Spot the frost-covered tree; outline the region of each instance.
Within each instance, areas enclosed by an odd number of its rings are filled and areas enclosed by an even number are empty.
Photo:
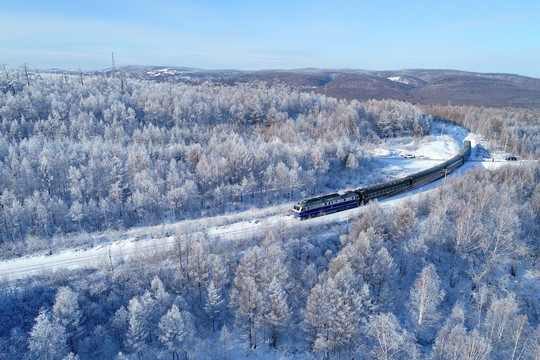
[[[531,331],[527,316],[523,315],[519,315],[512,321],[511,328],[509,332],[509,336],[507,340],[507,345],[505,353],[509,355],[510,360],[521,359],[526,353],[528,346],[528,342],[530,341]]]
[[[395,277],[397,274],[396,266],[392,257],[388,252],[386,248],[382,247],[375,255],[375,259],[373,265],[374,270],[372,279],[374,283],[375,293],[374,291],[375,300],[382,308],[386,308],[387,304],[390,303],[394,295],[391,286]]]
[[[509,293],[506,298],[496,299],[493,300],[487,312],[485,321],[483,325],[485,336],[493,348],[493,352],[499,354],[504,354],[505,357],[513,359],[521,357],[527,347],[526,343],[530,335],[530,329],[527,317],[518,314],[519,310],[517,301],[513,293]]]
[[[80,231],[81,229],[81,219],[82,221],[84,215],[83,210],[83,208],[80,202],[75,200],[69,210],[72,221],[78,224]]]
[[[151,298],[150,303],[148,306],[153,308],[152,311],[153,315],[152,323],[158,322],[160,317],[166,312],[170,305],[172,297],[166,290],[164,285],[160,278],[156,275],[153,279],[151,283]]]
[[[176,358],[179,359],[178,350],[179,344],[183,341],[186,336],[186,329],[183,318],[177,306],[174,303],[167,313],[163,315],[158,325],[160,334],[159,337],[159,341],[166,346],[169,351],[173,354],[173,360]]]
[[[527,350],[527,355],[532,359],[540,359],[540,325],[538,325],[535,331],[532,333],[528,343]]]
[[[79,360],[79,356],[75,354],[72,352],[67,355],[67,356],[62,359],[65,360]]]
[[[290,319],[291,315],[286,295],[280,282],[274,277],[270,283],[267,292],[267,297],[265,301],[264,319],[271,329],[270,346],[272,347],[276,347],[279,335],[279,329],[286,326],[286,325]]]
[[[464,351],[462,356],[466,359],[484,360],[489,359],[490,354],[492,350],[490,342],[483,336],[480,333],[477,329],[474,329],[466,336],[465,341]]]
[[[231,305],[236,308],[236,324],[238,328],[243,329],[245,337],[248,341],[249,348],[256,347],[257,343],[257,331],[260,327],[262,323],[263,307],[263,295],[261,287],[265,263],[265,255],[262,249],[258,247],[254,247],[247,250],[244,255],[237,268],[236,275],[233,282],[234,287],[231,293]]]
[[[484,314],[487,309],[491,295],[492,290],[488,286],[484,284],[478,289],[472,292],[471,297],[472,303],[476,314],[475,314],[477,325],[482,327],[483,317]]]
[[[364,327],[364,331],[369,339],[367,346],[371,358],[383,360],[400,359],[416,359],[419,355],[414,339],[407,331],[400,326],[395,316],[390,313],[383,313],[372,316]]]
[[[140,359],[144,351],[147,347],[147,343],[150,338],[150,331],[148,321],[148,315],[145,310],[147,310],[142,302],[136,296],[130,300],[128,308],[129,314],[129,327],[127,335],[127,341],[130,347],[135,350],[139,358]]]
[[[465,341],[467,333],[467,330],[465,326],[465,312],[462,304],[456,304],[454,307],[450,316],[446,321],[442,329],[438,333],[434,344],[431,358],[434,360],[456,360],[460,359],[465,351]]]
[[[346,350],[350,350],[354,347],[358,337],[361,325],[372,311],[371,298],[368,286],[362,283],[354,273],[348,263],[342,263],[339,256],[332,261],[330,270],[339,263],[342,268],[330,277],[326,278],[323,284],[318,284],[313,287],[308,298],[304,314],[305,324],[314,352],[326,356]]]
[[[191,258],[189,262],[186,267],[189,278],[192,282],[197,294],[199,301],[202,307],[203,301],[202,297],[204,285],[207,280],[208,276],[208,270],[206,258],[206,250],[204,240],[200,240],[193,243],[192,245]]]
[[[326,306],[325,295],[323,289],[322,284],[316,284],[312,288],[308,297],[304,313],[304,320],[305,324],[304,326],[308,334],[308,337],[311,343],[314,343],[320,333],[324,331],[324,325],[326,321]]]
[[[53,308],[53,316],[55,321],[64,326],[66,333],[69,338],[69,343],[71,352],[75,352],[74,340],[78,337],[80,331],[79,327],[82,319],[82,312],[79,306],[77,293],[76,293],[68,287],[61,287],[58,291]]]
[[[60,359],[68,354],[67,341],[67,337],[65,329],[62,325],[52,319],[49,313],[45,309],[41,309],[30,332],[30,337],[28,341],[28,347],[30,355],[34,358],[48,360]]]
[[[239,328],[240,328],[247,332],[246,336],[249,348],[256,348],[257,344],[257,331],[261,324],[262,304],[262,295],[252,277],[240,278],[235,278],[235,289],[232,294],[232,299],[233,303],[236,307],[236,322]]]
[[[395,251],[399,257],[399,271],[402,276],[405,272],[405,260],[409,250],[406,247],[406,237],[414,228],[416,221],[415,214],[409,205],[395,210],[395,216],[390,229],[391,236],[394,240],[393,246]]]
[[[221,289],[228,283],[229,279],[230,273],[233,269],[226,265],[225,261],[223,256],[219,254],[209,254],[207,257],[207,263],[209,276],[214,285],[215,289]]]
[[[418,334],[424,329],[437,324],[440,318],[439,306],[445,295],[445,290],[441,289],[440,285],[440,281],[433,264],[428,264],[421,272],[411,288],[408,306]]]
[[[219,314],[221,310],[220,308],[224,300],[222,299],[218,289],[215,287],[213,279],[208,283],[207,292],[207,299],[205,307],[206,314],[210,317],[212,324],[212,332],[215,332],[215,321]]]
[[[121,348],[123,344],[126,344],[126,335],[128,331],[129,327],[130,314],[128,310],[122,305],[115,313],[111,323],[111,332],[117,336],[119,344],[120,344]]]

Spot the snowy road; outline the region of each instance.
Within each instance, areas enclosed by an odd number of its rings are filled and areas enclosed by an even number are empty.
[[[49,255],[38,255],[22,257],[0,262],[0,280],[12,281],[30,276],[49,273],[57,270],[90,269],[109,267],[139,254],[144,254],[171,249],[174,245],[174,236],[165,236],[153,238],[147,234],[152,233],[152,228],[148,228],[146,236],[142,235],[135,236],[132,231],[126,232],[115,241],[86,249],[67,250]],[[312,226],[318,224],[345,224],[347,219],[363,211],[364,207],[357,208],[301,222],[288,215],[283,215],[292,204],[275,207],[270,213],[248,211],[237,214],[238,221],[232,220],[230,225],[211,225],[224,222],[218,216],[212,220],[205,219],[204,223],[209,225],[202,225],[195,228],[190,228],[195,236],[199,234],[225,241],[239,241],[252,238],[265,233],[269,228],[284,227]],[[431,150],[427,159],[405,159],[390,156],[379,160],[389,166],[410,172],[433,166],[434,159],[445,160],[452,156],[452,152],[459,146],[456,141],[456,146],[452,147],[447,145],[438,147],[430,143],[427,148],[451,148],[443,154]],[[449,178],[460,176],[478,166],[488,169],[493,169],[508,164],[502,155],[494,160],[475,159],[474,140],[473,141],[473,153],[470,160],[465,163],[460,169],[449,175]],[[444,178],[409,192],[379,201],[383,207],[396,206],[410,198],[429,191],[443,184]],[[184,226],[180,223],[167,226],[169,233],[173,233],[175,228]],[[520,161],[512,164],[519,165]],[[139,233],[144,230],[138,229]],[[443,141],[452,141],[447,139]]]

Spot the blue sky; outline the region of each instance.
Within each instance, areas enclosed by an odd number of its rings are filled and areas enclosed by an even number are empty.
[[[0,0],[0,63],[14,68],[27,62],[31,68],[99,69],[111,67],[111,51],[115,54],[116,65],[151,65],[184,66],[211,69],[289,69],[309,67],[384,70],[412,68],[439,68],[486,72],[503,72],[540,77],[540,1],[457,0],[453,1],[420,0],[398,1],[306,1],[302,0],[246,1],[120,1]]]

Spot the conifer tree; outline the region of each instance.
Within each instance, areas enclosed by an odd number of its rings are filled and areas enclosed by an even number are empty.
[[[270,346],[275,348],[278,340],[279,329],[286,326],[291,316],[290,310],[287,301],[286,295],[279,281],[274,277],[268,288],[268,292],[265,306],[266,308],[264,316],[265,320],[270,326],[271,330]]]
[[[207,314],[210,318],[212,322],[212,332],[215,332],[215,321],[220,312],[220,307],[223,302],[220,295],[218,289],[215,287],[213,279],[209,283],[207,290],[207,301],[205,306],[205,310]]]
[[[160,333],[159,337],[159,341],[166,346],[173,356],[173,360],[176,358],[179,359],[178,350],[179,345],[184,339],[186,335],[186,329],[184,320],[177,306],[174,303],[167,313],[163,315],[158,325]]]
[[[65,327],[52,319],[48,311],[44,309],[41,309],[38,316],[36,317],[34,326],[32,328],[28,342],[28,348],[32,357],[36,359],[53,360],[61,358],[67,354],[67,337]]]
[[[64,327],[69,338],[69,343],[71,352],[75,352],[74,339],[78,336],[80,323],[82,319],[82,312],[79,307],[77,296],[77,294],[68,287],[61,287],[58,291],[53,309],[54,319]]]

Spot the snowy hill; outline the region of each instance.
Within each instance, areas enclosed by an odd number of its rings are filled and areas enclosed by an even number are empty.
[[[108,70],[104,73],[124,73],[135,77],[163,81],[198,83],[206,81],[229,84],[254,81],[263,81],[270,84],[281,83],[306,91],[313,91],[335,97],[360,100],[379,99],[395,99],[418,104],[463,105],[501,107],[540,108],[540,79],[510,74],[475,73],[455,70],[417,69],[389,71],[381,71],[338,69],[310,69],[247,71],[235,70],[210,70],[168,67],[137,67],[131,66],[115,70]]]

